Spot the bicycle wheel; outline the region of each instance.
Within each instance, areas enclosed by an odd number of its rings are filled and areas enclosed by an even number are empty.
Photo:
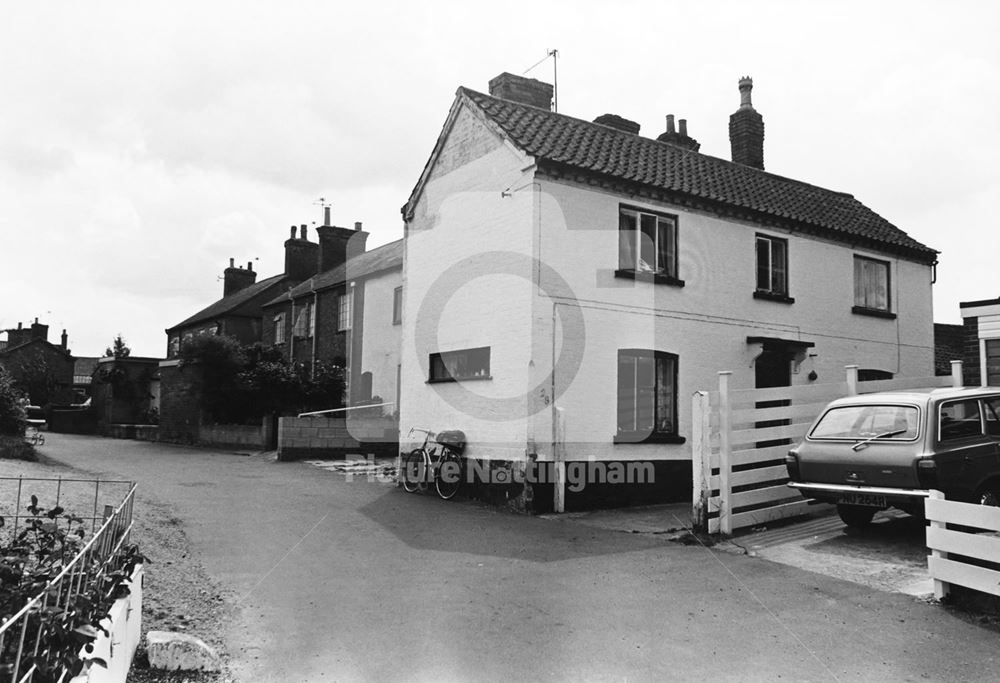
[[[421,449],[414,449],[403,458],[402,484],[405,491],[412,493],[416,491],[426,480],[426,459],[425,452]]]
[[[439,496],[443,499],[448,500],[455,496],[460,486],[462,477],[462,462],[460,457],[449,450],[445,452],[438,463],[435,473],[435,487]]]

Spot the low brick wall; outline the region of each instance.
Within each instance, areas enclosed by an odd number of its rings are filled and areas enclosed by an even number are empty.
[[[265,431],[264,426],[219,424],[199,425],[197,440],[200,445],[214,446],[230,448],[243,448],[257,450],[265,450],[266,446]]]
[[[352,455],[396,456],[398,449],[398,425],[392,418],[382,417],[361,418],[353,417],[348,420],[342,417],[283,417],[279,419],[278,434],[278,460],[294,460],[308,457],[317,458],[341,458]]]
[[[159,441],[159,425],[112,424],[107,424],[102,427],[101,431],[102,435],[110,438],[129,439],[148,441]]]

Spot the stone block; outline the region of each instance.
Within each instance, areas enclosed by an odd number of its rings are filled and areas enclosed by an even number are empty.
[[[214,649],[198,638],[187,634],[164,631],[150,631],[147,635],[147,651],[150,667],[154,669],[173,671],[221,671],[221,659]]]

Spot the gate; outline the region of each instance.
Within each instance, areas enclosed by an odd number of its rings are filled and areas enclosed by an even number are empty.
[[[862,393],[923,387],[963,386],[961,361],[952,361],[952,376],[857,382],[857,366],[846,366],[846,381],[842,383],[740,390],[731,390],[729,384],[731,372],[718,372],[718,390],[696,392],[693,397],[693,521],[695,528],[712,533],[732,534],[735,530],[830,507],[804,497],[797,491],[786,486],[788,479],[784,461],[789,445],[761,446],[769,441],[788,440],[793,444],[799,441],[824,406],[835,398]],[[773,407],[755,407],[762,402]]]

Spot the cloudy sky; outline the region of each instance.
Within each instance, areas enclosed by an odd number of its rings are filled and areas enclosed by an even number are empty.
[[[400,207],[417,179],[460,84],[486,92],[489,79],[505,70],[520,74],[557,48],[559,112],[587,119],[610,111],[642,123],[642,135],[657,136],[668,112],[686,120],[703,153],[729,158],[728,117],[738,106],[737,80],[746,73],[754,77],[754,105],[766,120],[765,167],[773,172],[852,194],[917,239],[941,251],[934,313],[938,322],[959,322],[958,301],[1000,296],[1000,230],[993,215],[1000,181],[1000,6],[983,0],[950,2],[693,2],[424,2],[90,2],[7,3],[0,32],[0,330],[36,318],[51,325],[50,341],[66,327],[75,355],[99,355],[120,331],[137,355],[163,356],[165,330],[221,296],[221,273],[231,257],[268,276],[282,270],[282,245],[291,224],[320,222],[319,197],[332,201],[334,224],[364,223],[372,247],[401,237]],[[551,82],[551,59],[528,74]]]

